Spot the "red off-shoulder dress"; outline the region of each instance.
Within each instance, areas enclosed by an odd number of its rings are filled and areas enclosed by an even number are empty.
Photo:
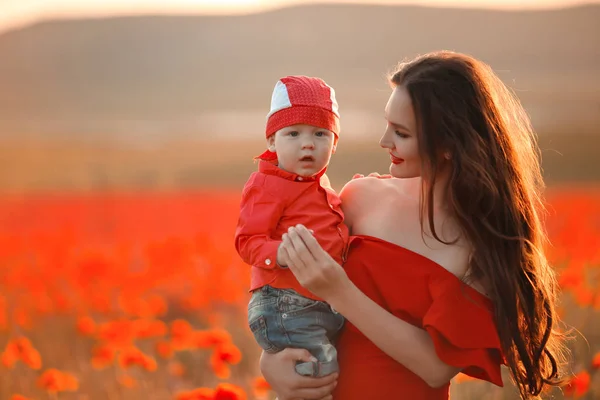
[[[462,373],[503,386],[500,367],[503,362],[499,339],[493,318],[493,306],[489,299],[461,281],[454,275],[435,262],[419,254],[389,242],[376,238],[362,235],[352,237],[345,269],[350,278],[358,288],[374,301],[397,317],[413,325],[426,330],[432,338],[438,357],[447,364],[462,368]],[[449,383],[440,388],[432,388],[418,376],[384,353],[348,321],[337,344],[340,373],[334,396],[335,400],[402,399],[417,400],[447,400],[449,396]]]

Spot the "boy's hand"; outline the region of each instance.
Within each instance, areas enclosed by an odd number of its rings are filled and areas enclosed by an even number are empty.
[[[277,254],[277,258],[276,262],[279,267],[284,268],[288,268],[289,261],[289,257],[288,254],[282,247],[283,241],[278,247]],[[311,234],[314,234],[314,231],[312,229],[308,229]],[[284,238],[287,234],[284,234],[282,237],[282,241]]]
[[[287,266],[289,261],[287,257],[287,253],[286,251],[282,249],[282,247],[283,241],[278,247],[277,254],[277,258],[276,262],[279,267],[283,268],[287,268]]]

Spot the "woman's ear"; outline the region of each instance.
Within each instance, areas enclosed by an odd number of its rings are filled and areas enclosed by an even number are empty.
[[[449,151],[445,151],[443,155],[446,160],[450,160],[452,157],[450,152]]]

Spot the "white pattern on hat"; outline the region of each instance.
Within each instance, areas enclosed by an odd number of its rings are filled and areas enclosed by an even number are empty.
[[[289,98],[288,91],[286,86],[280,79],[276,84],[274,90],[272,94],[271,105],[269,114],[267,115],[267,119],[272,115],[277,112],[281,110],[292,106],[291,102]]]
[[[330,86],[326,84],[330,91],[330,97],[332,104],[332,112],[339,117],[338,104],[336,100],[335,93],[334,89]]]

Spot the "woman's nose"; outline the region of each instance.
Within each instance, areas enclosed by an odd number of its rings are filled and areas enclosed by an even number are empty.
[[[382,136],[379,141],[379,143],[380,147],[384,148],[388,148],[389,146],[389,142],[387,136],[387,130]]]

